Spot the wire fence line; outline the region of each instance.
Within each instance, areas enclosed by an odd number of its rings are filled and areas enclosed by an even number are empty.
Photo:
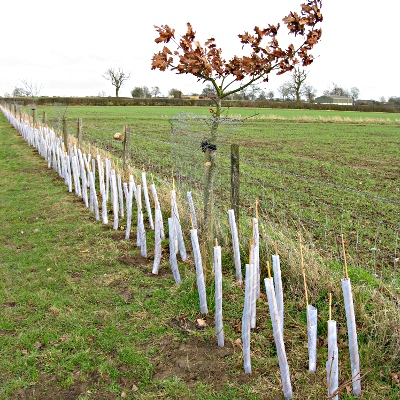
[[[265,219],[278,225],[285,230],[285,234],[296,240],[298,232],[303,232],[309,245],[325,257],[342,262],[343,258],[341,242],[341,235],[345,237],[347,262],[391,283],[398,287],[398,270],[400,253],[399,244],[400,228],[399,201],[352,189],[336,183],[325,182],[309,177],[259,163],[255,160],[240,158],[240,210],[241,232],[246,232],[246,226],[249,216],[255,216],[255,203],[259,203],[259,212]],[[139,167],[144,167],[172,183],[172,177],[182,192],[191,191],[201,218],[202,208],[202,195],[204,175],[204,160],[199,138],[195,139],[196,147],[174,136],[170,141],[144,135],[137,132],[131,132],[131,159],[133,164]],[[230,207],[231,156],[229,143],[225,142],[218,147],[218,169],[215,184],[215,212],[221,222],[215,227],[222,240],[229,240],[227,233],[229,229],[225,214]],[[120,157],[122,153],[122,144],[112,140],[102,140],[84,134],[85,140]],[[337,204],[324,199],[324,194],[333,190],[341,193],[343,204]],[[313,194],[313,190],[300,190],[304,186],[309,188],[317,187],[318,197]],[[365,213],[368,207],[373,207],[375,216]]]
[[[391,283],[398,289],[400,218],[399,207],[400,201],[349,188],[339,183],[327,182],[264,164],[257,160],[240,157],[240,174],[239,231],[242,236],[241,243],[247,243],[250,217],[255,216],[256,202],[262,219],[277,226],[289,237],[296,241],[298,232],[302,233],[308,246],[316,250],[326,258],[342,262],[341,235],[345,237],[347,262]],[[202,218],[204,174],[204,155],[201,147],[209,131],[209,119],[197,119],[187,115],[178,115],[171,123],[171,136],[168,140],[155,134],[145,134],[131,131],[130,163],[138,168],[143,167],[172,184],[172,178],[182,193],[191,191],[200,222]],[[231,159],[229,132],[240,127],[240,120],[225,121],[224,131],[217,145],[218,167],[215,183],[215,194],[216,234],[222,242],[229,242],[229,227],[227,211],[231,206]],[[118,158],[123,158],[123,143],[113,139],[110,133],[105,134],[103,125],[85,125],[83,140],[91,145],[111,153]],[[54,107],[54,118],[49,122],[57,130],[61,129],[61,119],[67,112],[61,107]],[[76,130],[76,124],[70,121],[69,132]],[[248,244],[242,244],[242,251],[246,253]],[[339,193],[340,203],[328,199],[337,198]],[[337,195],[332,197],[332,191]]]

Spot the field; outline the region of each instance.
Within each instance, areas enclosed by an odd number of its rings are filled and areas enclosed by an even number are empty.
[[[308,237],[309,245],[320,250],[324,256],[341,260],[336,240],[343,232],[348,242],[349,261],[397,285],[397,267],[395,263],[398,252],[400,217],[400,166],[398,161],[400,154],[400,114],[300,110],[258,109],[227,109],[225,116],[244,119],[243,123],[228,123],[223,128],[218,146],[220,167],[216,184],[219,195],[219,208],[224,214],[229,207],[230,179],[230,144],[239,144],[241,173],[240,206],[245,220],[257,200],[264,217],[286,227],[288,234],[302,230]],[[83,118],[83,131],[85,139],[120,156],[122,145],[112,140],[115,132],[121,131],[128,124],[132,133],[132,159],[137,168],[143,166],[151,172],[170,181],[173,174],[179,183],[185,183],[181,190],[194,190],[201,193],[203,174],[203,156],[199,146],[206,132],[203,126],[188,127],[183,120],[185,113],[209,116],[209,108],[137,107],[67,107],[59,106],[38,108],[39,118],[45,110],[48,119],[61,128],[60,118],[67,115],[69,132],[75,134],[77,118]]]
[[[199,327],[198,297],[195,288],[196,280],[191,260],[180,265],[183,285],[175,286],[165,258],[159,277],[152,276],[151,248],[148,260],[142,258],[132,241],[124,240],[124,233],[98,223],[74,194],[68,194],[63,183],[1,117],[0,132],[1,199],[3,206],[0,210],[2,223],[1,240],[6,245],[2,257],[2,276],[0,332],[2,399],[109,399],[120,398],[145,399],[281,399],[280,377],[266,299],[263,295],[258,306],[258,327],[252,334],[253,375],[244,375],[240,341],[240,322],[243,303],[243,290],[233,281],[230,254],[224,256],[224,319],[226,334],[226,348],[217,348],[214,331],[213,286],[209,275],[207,289],[210,301],[210,313],[205,317],[206,327]],[[399,199],[398,176],[399,135],[397,122],[359,122],[357,117],[354,123],[301,122],[293,115],[284,119],[255,118],[247,120],[241,133],[236,132],[229,138],[241,145],[243,168],[253,165],[246,173],[253,179],[264,173],[265,164],[271,172],[284,171],[267,176],[277,185],[297,185],[292,190],[312,191],[324,185],[310,186],[314,180],[329,182],[355,190],[347,200],[349,206],[362,206],[372,221],[383,215],[398,224],[398,207],[368,207],[368,201],[350,203],[356,192],[364,192],[395,201]],[[327,292],[333,292],[334,317],[339,323],[341,385],[349,380],[346,334],[340,287],[341,263],[321,259],[310,249],[305,251],[311,301],[318,306],[321,322],[318,328],[318,369],[315,375],[307,372],[307,358],[304,301],[297,245],[279,231],[274,231],[275,238],[288,249],[287,256],[283,254],[286,295],[285,338],[296,400],[325,398],[326,323],[328,317]],[[364,399],[397,399],[400,388],[394,378],[399,370],[399,315],[393,286],[375,278],[366,269],[350,266],[350,275],[353,282],[363,378]],[[139,170],[143,165],[166,168],[165,176],[169,176],[174,155],[167,145],[171,137],[169,119],[182,109],[68,108],[67,112],[70,123],[77,117],[84,119],[84,132],[103,142],[128,123],[139,140],[132,146],[147,143],[132,154]],[[343,399],[351,399],[347,383],[341,389]],[[337,186],[328,202],[338,202]],[[249,198],[255,198],[249,187],[244,185]],[[237,115],[252,110],[230,110]],[[324,166],[326,176],[321,174],[320,165]],[[164,150],[165,157],[154,158]],[[185,172],[195,174],[193,167]],[[361,189],[356,182],[365,182]],[[322,194],[311,193],[313,198]]]

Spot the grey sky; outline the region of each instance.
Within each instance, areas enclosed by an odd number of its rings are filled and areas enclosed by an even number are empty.
[[[130,91],[136,86],[159,87],[164,95],[172,88],[176,88],[187,94],[201,91],[203,86],[192,76],[179,76],[172,72],[151,71],[151,57],[162,48],[154,42],[156,35],[153,25],[167,24],[176,30],[177,37],[186,32],[186,22],[191,22],[200,44],[213,35],[226,60],[242,50],[237,35],[246,31],[251,31],[255,26],[266,27],[268,23],[276,24],[291,11],[299,10],[301,0],[254,0],[250,2],[200,2],[196,4],[181,0],[167,2],[159,0],[144,2],[116,0],[111,1],[73,0],[61,3],[48,0],[21,0],[4,2],[0,18],[2,37],[0,60],[0,94],[9,93],[24,79],[42,86],[41,95],[82,96],[97,95],[103,91],[108,95],[114,95],[114,87],[101,76],[111,67],[121,67],[132,76],[120,90],[120,96],[130,96]],[[400,96],[400,82],[398,75],[400,56],[396,48],[398,37],[398,17],[400,13],[400,2],[396,0],[382,0],[378,3],[356,0],[324,0],[323,5],[322,41],[314,48],[313,55],[317,58],[309,69],[308,83],[315,87],[319,96],[333,82],[347,89],[355,86],[360,89],[360,99],[377,99],[381,97]],[[269,83],[261,86],[264,90],[274,90],[277,94],[277,88],[290,76],[286,74],[279,77],[271,76]],[[286,31],[281,40],[286,39]]]

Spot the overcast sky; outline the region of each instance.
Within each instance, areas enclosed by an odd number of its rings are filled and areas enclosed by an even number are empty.
[[[200,93],[204,86],[191,75],[185,76],[169,71],[162,72],[151,70],[152,55],[161,50],[162,45],[154,43],[157,34],[153,26],[167,24],[174,29],[177,37],[186,32],[186,23],[190,22],[196,32],[196,39],[202,43],[213,36],[226,61],[242,50],[237,35],[247,31],[252,32],[254,26],[264,27],[280,22],[289,12],[300,9],[301,0],[204,1],[194,2],[179,0],[166,1],[156,0],[143,1],[133,0],[71,0],[63,2],[51,0],[9,0],[2,2],[0,18],[1,34],[0,69],[0,96],[10,92],[24,80],[41,86],[41,95],[54,96],[95,96],[102,92],[114,97],[115,91],[111,83],[102,77],[107,69],[120,67],[132,75],[121,88],[120,95],[130,97],[130,91],[137,86],[158,87],[165,96],[171,88],[179,89],[185,94]],[[376,2],[361,0],[324,0],[322,10],[325,19],[320,26],[323,30],[322,39],[312,53],[316,59],[309,69],[308,83],[316,87],[318,96],[334,82],[346,89],[359,87],[361,99],[377,99],[381,97],[400,96],[400,53],[398,49],[400,0],[383,0]],[[290,77],[288,73],[281,76],[271,75],[269,83],[261,86],[266,91],[272,90],[278,95],[277,88]],[[280,34],[282,42],[289,39],[283,25]]]

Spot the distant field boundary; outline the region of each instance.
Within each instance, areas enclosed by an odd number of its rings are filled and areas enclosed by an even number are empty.
[[[24,106],[28,105],[34,101],[36,105],[52,105],[56,102],[71,106],[185,106],[202,106],[207,107],[213,104],[213,99],[189,99],[167,98],[142,98],[112,97],[39,97],[34,99],[25,97],[19,98],[3,98],[4,102],[18,103]],[[233,100],[224,100],[221,105],[227,108],[232,107],[255,108],[292,109],[327,110],[347,111],[370,112],[400,113],[400,107],[388,105],[357,105],[353,106],[305,103],[299,103],[287,101],[265,101]]]

